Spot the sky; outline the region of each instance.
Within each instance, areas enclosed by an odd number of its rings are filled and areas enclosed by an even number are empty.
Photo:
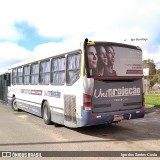
[[[90,40],[101,41],[109,41],[130,44],[140,46],[143,51],[143,59],[153,59],[156,64],[160,65],[160,21],[159,19],[160,15],[160,0],[84,0],[0,0],[0,74],[6,72],[9,66],[26,60],[38,57],[51,56],[55,51],[64,52],[68,51],[73,46],[79,46],[80,42],[87,38]]]

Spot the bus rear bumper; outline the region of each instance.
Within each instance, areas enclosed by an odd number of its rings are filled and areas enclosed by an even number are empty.
[[[122,120],[128,120],[132,119],[143,118],[145,114],[145,107],[143,106],[142,108],[138,109],[131,110],[119,111],[114,112],[98,113],[92,113],[92,111],[82,111],[83,116],[81,116],[85,118],[82,118],[81,122],[82,126],[89,126],[103,124],[108,123],[108,124],[120,122]]]

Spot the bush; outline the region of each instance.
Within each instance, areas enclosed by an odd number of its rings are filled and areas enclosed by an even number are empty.
[[[145,95],[145,105],[148,106],[146,105],[160,106],[160,95],[153,95],[147,94],[149,95]]]

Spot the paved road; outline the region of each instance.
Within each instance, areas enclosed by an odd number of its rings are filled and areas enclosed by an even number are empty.
[[[94,126],[85,128],[72,129],[65,127],[57,127],[57,128],[53,125],[48,126],[44,124],[42,119],[38,117],[28,113],[22,111],[20,112],[15,112],[8,106],[0,102],[0,151],[160,151],[160,109],[156,111],[154,110],[146,114],[145,118],[136,120],[124,121],[118,124]],[[100,159],[106,159],[105,157]]]

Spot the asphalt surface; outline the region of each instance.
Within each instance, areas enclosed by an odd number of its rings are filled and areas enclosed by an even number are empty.
[[[41,118],[28,113],[22,111],[18,112],[13,111],[10,107],[5,104],[0,102],[0,151],[62,151],[61,153],[63,156],[63,151],[94,151],[92,152],[101,151],[118,151],[160,151],[160,108],[155,108],[147,109],[146,112],[145,118],[126,121],[123,121],[118,124],[108,125],[102,125],[82,128],[72,129],[63,126],[59,127],[55,127],[54,125],[45,125]],[[106,159],[106,157],[101,157],[101,153],[96,153],[100,156],[93,159]],[[92,159],[94,158],[79,157],[75,159]],[[152,159],[150,157],[142,157],[140,159]],[[123,159],[122,157],[118,157],[115,159]],[[72,159],[74,158],[68,157],[65,159]],[[111,157],[107,157],[107,159],[114,159]],[[137,157],[133,157],[132,159],[137,159]],[[59,157],[56,159],[64,159]],[[160,159],[155,157],[153,159]],[[128,157],[125,158],[128,159]]]

